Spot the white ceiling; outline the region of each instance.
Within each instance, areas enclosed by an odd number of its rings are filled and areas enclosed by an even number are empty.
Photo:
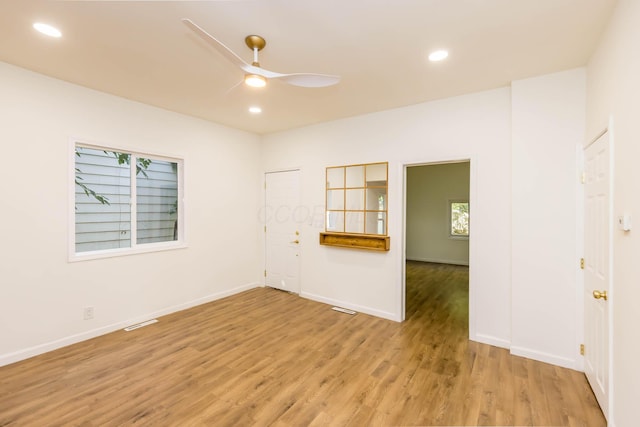
[[[585,65],[614,5],[616,0],[332,0],[94,1],[0,0],[0,60],[80,85],[163,108],[261,134],[508,85],[515,80]],[[235,86],[244,74],[199,38],[180,21],[190,18],[250,63],[253,55],[243,42],[247,34],[261,34],[268,42],[260,57],[262,67],[284,73],[309,72],[342,75],[342,82],[336,86],[312,89],[289,86],[273,80],[264,89]],[[57,26],[64,33],[61,39],[50,39],[31,29],[37,20]],[[441,63],[429,63],[427,53],[438,48],[448,48],[450,57]],[[249,105],[260,105],[264,112],[258,116],[247,113]]]

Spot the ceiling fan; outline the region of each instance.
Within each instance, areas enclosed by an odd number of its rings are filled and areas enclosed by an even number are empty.
[[[254,55],[252,64],[248,64],[235,53],[222,43],[189,19],[186,18],[181,21],[196,34],[207,42],[219,52],[228,60],[245,72],[244,83],[250,86],[257,87],[262,87],[266,85],[268,79],[277,79],[285,83],[296,86],[310,88],[316,88],[329,86],[337,84],[340,80],[340,76],[310,73],[293,73],[287,74],[279,73],[267,70],[261,67],[258,60],[258,52],[265,47],[266,41],[260,36],[254,35],[250,35],[245,38],[245,42],[252,51]]]

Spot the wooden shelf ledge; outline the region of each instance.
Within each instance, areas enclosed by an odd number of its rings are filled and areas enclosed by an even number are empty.
[[[323,245],[349,248],[382,251],[389,251],[390,247],[390,237],[381,235],[368,235],[358,234],[342,233],[320,232],[320,244]]]

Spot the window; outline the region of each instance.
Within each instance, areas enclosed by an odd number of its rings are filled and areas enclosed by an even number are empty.
[[[149,251],[180,246],[184,240],[182,234],[181,188],[182,160],[87,145],[75,144],[74,149],[74,225],[72,258],[77,259],[98,257]]]
[[[387,235],[387,195],[388,163],[383,163],[377,163],[332,167],[326,168],[326,221],[325,228],[327,232],[364,234],[371,235]]]
[[[468,201],[449,201],[450,232],[450,236],[455,237],[469,237],[469,205]]]

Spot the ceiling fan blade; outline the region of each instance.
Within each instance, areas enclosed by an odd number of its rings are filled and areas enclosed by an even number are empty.
[[[309,73],[303,73],[283,74],[267,70],[257,65],[257,51],[254,51],[256,58],[254,64],[249,64],[242,59],[225,45],[207,32],[188,18],[183,18],[182,22],[188,27],[197,35],[212,46],[228,60],[240,68],[246,73],[259,75],[268,79],[278,79],[288,84],[301,87],[316,88],[329,86],[337,84],[340,80],[340,76]]]
[[[301,87],[313,88],[317,88],[331,86],[339,83],[341,78],[340,76],[320,74],[306,73],[296,73],[292,74],[280,74],[269,78],[278,79],[288,84]]]
[[[235,84],[224,92],[224,94],[225,96],[232,92],[233,91],[238,87],[244,83],[244,79],[241,79]]]
[[[340,83],[341,76],[310,73],[299,73],[285,74],[272,71],[252,65],[248,65],[242,69],[248,73],[259,75],[264,77],[267,79],[278,79],[288,84],[301,87],[314,88],[326,87]]]
[[[248,72],[250,69],[255,68],[243,60],[229,48],[196,24],[192,21],[190,19],[184,18],[182,22],[205,41],[208,43],[220,53],[228,60],[243,70]]]

